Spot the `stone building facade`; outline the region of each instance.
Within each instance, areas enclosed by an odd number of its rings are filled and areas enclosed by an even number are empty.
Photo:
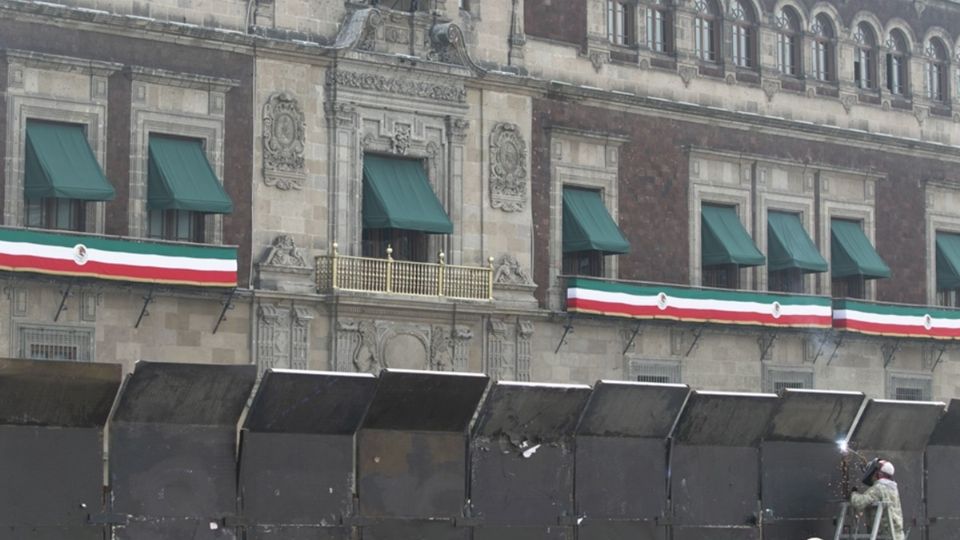
[[[960,231],[960,5],[950,1],[672,0],[409,0],[292,2],[287,0],[146,2],[70,0],[61,4],[0,1],[3,208],[0,343],[11,356],[122,363],[129,371],[136,359],[255,364],[265,368],[376,371],[385,367],[486,372],[498,379],[588,382],[601,378],[683,383],[718,390],[768,391],[787,386],[861,390],[874,397],[941,399],[960,396],[960,351],[954,346],[957,295],[949,243]],[[36,124],[79,127],[114,196],[68,206],[83,216],[70,221],[55,168],[29,156],[48,152],[28,129]],[[176,140],[197,166],[180,180],[164,168],[159,139]],[[773,270],[774,220],[783,218],[806,240],[786,247],[786,268]],[[571,290],[618,290],[620,307],[579,307]],[[667,308],[720,302],[764,315],[748,322],[726,310],[677,315]],[[24,259],[22,245],[70,249],[57,264]],[[799,305],[816,305],[824,315],[794,324],[779,319]],[[144,251],[165,271],[116,269]],[[883,328],[844,323],[852,313],[899,323]],[[732,232],[724,243],[703,210],[716,209]],[[660,312],[624,312],[649,290]],[[593,219],[620,234],[611,241],[576,219]],[[731,251],[736,239],[762,263],[748,263]],[[827,266],[799,264],[801,243]],[[868,273],[858,248],[887,268]],[[206,182],[201,205],[184,190]],[[731,262],[713,265],[713,249],[726,250]],[[850,241],[841,229],[852,222],[859,233]],[[596,247],[573,250],[576,235]],[[24,194],[46,192],[40,203]],[[196,274],[214,266],[226,273]]]

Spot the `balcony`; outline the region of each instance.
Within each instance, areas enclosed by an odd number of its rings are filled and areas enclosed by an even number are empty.
[[[427,263],[395,260],[392,256],[392,249],[388,247],[386,259],[339,255],[335,242],[331,254],[317,257],[317,292],[324,293],[342,291],[464,300],[491,301],[493,285],[492,258],[486,267],[463,266],[446,264],[444,254],[440,253],[438,263]]]
[[[899,304],[846,299],[838,299],[833,301],[833,311],[834,327],[842,330],[864,334],[899,338],[953,340],[960,339],[960,310],[940,307]]]

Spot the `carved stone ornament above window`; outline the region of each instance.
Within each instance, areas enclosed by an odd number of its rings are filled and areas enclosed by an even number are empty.
[[[263,166],[264,180],[267,185],[276,187],[281,190],[302,189],[305,178],[304,158],[305,140],[305,117],[295,97],[285,92],[279,92],[270,96],[263,108]]]
[[[301,250],[297,247],[293,237],[288,235],[279,235],[274,240],[264,260],[263,264],[271,266],[301,268],[308,267],[306,260]]]
[[[517,125],[508,123],[499,123],[494,126],[490,140],[490,194],[492,207],[508,212],[517,212],[523,210],[527,199],[527,155],[525,143],[521,136]]]

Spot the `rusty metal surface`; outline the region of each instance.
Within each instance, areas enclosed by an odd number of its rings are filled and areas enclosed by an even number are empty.
[[[864,399],[863,393],[841,393],[818,391],[785,389],[772,416],[764,438],[768,441],[818,442],[833,444],[847,435],[855,420]]]
[[[693,446],[678,445],[673,448],[671,459],[671,491],[673,503],[673,522],[680,526],[690,526],[717,525],[747,527],[753,526],[758,518],[759,480],[758,449],[750,447]]]
[[[121,366],[114,364],[103,364],[68,362],[0,359],[0,425],[26,425],[76,427],[101,427],[105,424],[121,381]]]
[[[769,419],[778,401],[777,396],[772,394],[741,394],[693,391],[690,396],[681,414],[674,432],[674,438],[677,444],[686,445],[719,446],[756,446],[767,427]]]
[[[374,397],[363,423],[363,428],[408,431],[465,432],[490,379],[483,374],[447,374],[440,372],[388,370],[381,372]]]
[[[575,489],[576,515],[595,519],[636,520],[653,520],[665,515],[667,502],[667,450],[666,441],[662,439],[630,438],[610,438],[578,436],[576,443],[576,474]]]
[[[369,374],[342,374],[315,372],[268,370],[263,376],[244,424],[244,430],[263,433],[352,434],[356,432],[371,401],[377,382],[376,378]]]
[[[664,439],[670,435],[670,431],[690,390],[684,385],[651,384],[611,381],[600,381],[595,385],[577,430],[578,436],[619,437],[643,437]]]
[[[944,404],[931,402],[910,402],[883,400],[869,400],[851,438],[850,448],[892,451],[922,451],[925,446],[944,411]]]

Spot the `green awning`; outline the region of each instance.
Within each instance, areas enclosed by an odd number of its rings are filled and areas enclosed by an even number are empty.
[[[563,188],[562,245],[564,253],[591,251],[597,251],[608,254],[621,254],[629,252],[630,245],[608,212],[598,191],[566,187]]]
[[[431,234],[449,234],[453,232],[453,225],[431,186],[421,162],[416,160],[394,158],[372,155],[365,155],[363,161],[363,185],[362,218],[363,227],[370,229],[400,229],[418,231]]]
[[[839,278],[854,276],[861,276],[868,279],[888,278],[891,274],[890,269],[880,257],[864,233],[859,222],[839,219],[832,219],[831,224],[832,242],[831,240],[832,277]]]
[[[807,273],[812,272],[824,272],[828,270],[829,266],[805,230],[798,214],[784,212],[768,211],[768,270],[775,271],[797,269]]]
[[[217,177],[206,157],[201,140],[151,135],[149,141],[148,194],[148,209],[170,209],[219,214],[227,214],[233,211],[233,204]]]
[[[45,197],[93,201],[106,201],[114,198],[115,190],[106,178],[88,143],[81,125],[29,120],[26,126],[26,143],[24,196],[29,199]]]
[[[703,266],[734,265],[744,267],[764,265],[765,261],[763,254],[757,249],[733,207],[702,204],[702,226],[701,253]]]
[[[935,241],[936,245],[936,274],[937,290],[947,290],[960,288],[960,234],[951,233],[937,232]]]

